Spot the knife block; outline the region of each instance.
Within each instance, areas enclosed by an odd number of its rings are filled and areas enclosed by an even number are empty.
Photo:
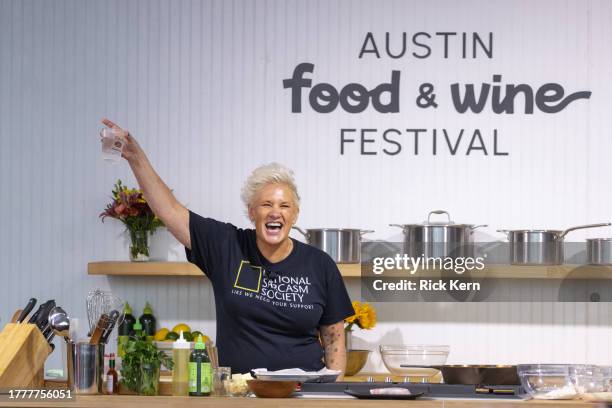
[[[32,324],[20,324],[8,323],[0,334],[0,388],[17,389],[41,389],[44,385],[44,364],[52,349],[38,328]]]

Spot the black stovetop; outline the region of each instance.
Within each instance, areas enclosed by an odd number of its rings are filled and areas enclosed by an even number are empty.
[[[515,385],[493,386],[495,385],[455,385],[435,383],[398,383],[376,382],[337,382],[333,383],[303,383],[300,390],[305,393],[342,393],[347,389],[359,392],[367,392],[373,388],[382,388],[395,387],[408,388],[412,394],[424,392],[423,398],[467,398],[490,399],[507,399],[516,400],[521,399],[525,392],[521,386]]]

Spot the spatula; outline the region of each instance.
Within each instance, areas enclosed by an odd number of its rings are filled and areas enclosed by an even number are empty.
[[[89,344],[92,345],[98,345],[104,332],[106,329],[109,322],[109,316],[105,313],[100,316],[100,318],[91,336]]]

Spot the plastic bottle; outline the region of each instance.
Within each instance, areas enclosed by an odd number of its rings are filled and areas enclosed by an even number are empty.
[[[172,381],[172,396],[189,396],[189,372],[190,350],[190,343],[185,340],[183,336],[183,331],[180,331],[180,337],[173,344],[173,361],[174,363]]]
[[[134,330],[133,327],[136,320],[132,314],[132,310],[127,301],[124,305],[123,314],[123,318],[122,322],[119,326],[118,331],[118,336],[117,340],[118,344],[118,348],[117,348],[119,357],[123,358],[125,354],[125,347],[128,341],[130,336],[134,334]]]
[[[134,337],[137,339],[141,339],[144,334],[143,329],[142,331],[142,326],[139,321],[136,321],[133,327],[134,331]]]
[[[198,336],[195,346],[195,350],[191,354],[189,361],[189,396],[210,396],[212,385],[212,368],[209,357],[206,351],[206,346],[203,341],[202,336]]]
[[[143,330],[149,341],[153,340],[156,330],[156,320],[153,314],[152,308],[148,301],[146,304],[142,314],[139,319],[139,321],[142,326]]]

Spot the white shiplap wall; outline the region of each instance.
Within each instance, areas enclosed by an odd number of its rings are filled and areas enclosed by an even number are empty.
[[[135,183],[125,163],[113,166],[101,162],[97,135],[100,117],[108,116],[129,129],[137,137],[163,179],[189,207],[200,213],[246,226],[238,191],[250,169],[273,159],[290,165],[296,172],[303,200],[300,224],[307,227],[334,226],[374,228],[378,239],[401,239],[399,232],[386,226],[390,222],[420,222],[431,208],[448,208],[458,221],[492,224],[487,235],[495,236],[495,227],[560,227],[611,219],[609,182],[612,120],[608,98],[612,94],[611,3],[606,1],[307,1],[204,1],[0,0],[0,191],[2,282],[0,289],[0,317],[3,322],[30,297],[54,298],[75,316],[85,318],[84,300],[88,290],[98,287],[109,289],[141,308],[146,299],[152,301],[163,326],[183,320],[214,334],[214,311],[210,287],[203,279],[90,277],[85,273],[88,260],[127,259],[127,243],[119,224],[110,221],[103,225],[97,218],[117,177]],[[444,343],[452,345],[450,363],[561,361],[612,363],[610,305],[604,304],[501,303],[497,304],[380,304],[380,324],[373,332],[357,334],[358,340],[373,347],[381,342]],[[338,155],[340,127],[484,129],[499,128],[505,148],[513,153],[507,158],[413,156],[407,153],[395,157]],[[324,81],[339,85],[355,81],[371,86],[389,80],[392,68],[402,70],[402,114],[394,115],[289,113],[289,93],[282,89],[281,80],[290,76],[295,65],[306,60],[315,64],[314,82]],[[537,85],[551,81],[562,83],[568,92],[586,89],[594,91],[591,100],[577,102],[557,115],[460,115],[449,109],[446,84],[489,81],[494,72],[511,81]],[[463,31],[495,34],[495,59],[356,59],[367,30],[382,38],[384,32]],[[418,110],[410,98],[422,81],[438,84],[440,109]],[[157,238],[157,255],[171,259],[183,259],[182,249],[163,231]],[[576,232],[576,239],[610,232]],[[354,298],[360,295],[356,281],[348,284]],[[373,355],[369,369],[381,369],[380,361]]]

